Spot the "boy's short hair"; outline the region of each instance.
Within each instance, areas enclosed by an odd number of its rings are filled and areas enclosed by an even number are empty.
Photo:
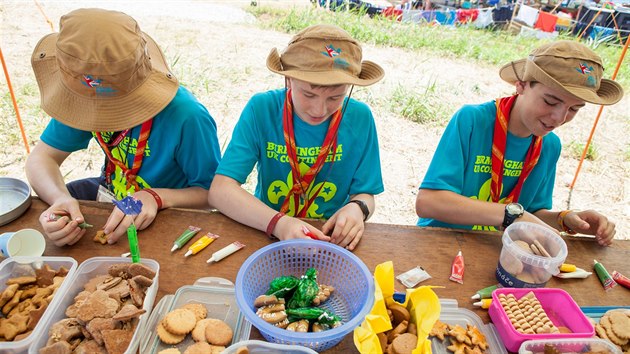
[[[358,42],[351,37],[347,32],[336,26],[323,24],[311,26],[301,31],[293,37],[281,55],[276,48],[272,49],[267,59],[267,67],[273,72],[316,85],[327,86],[346,84],[361,86],[367,86],[378,82],[384,75],[384,70],[377,64],[370,61],[362,61],[362,49]]]
[[[118,131],[134,127],[152,118],[164,109],[177,93],[179,82],[169,70],[163,54],[154,40],[141,30],[135,20],[122,12],[99,9],[77,9],[61,17],[59,32],[44,36],[37,44],[32,55],[31,62],[40,91],[42,109],[48,114],[68,126],[85,131]]]
[[[536,81],[548,87],[558,89],[576,98],[587,102],[604,105],[616,104],[623,96],[623,88],[614,81],[602,78],[604,69],[600,57],[588,47],[580,43],[567,40],[562,40],[543,45],[533,50],[528,57],[505,65],[500,69],[500,77],[510,83]]]

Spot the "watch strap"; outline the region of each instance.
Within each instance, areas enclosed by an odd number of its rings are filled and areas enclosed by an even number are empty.
[[[366,221],[368,217],[370,212],[366,202],[358,199],[356,200],[351,200],[346,203],[346,205],[352,203],[356,203],[360,208],[364,216],[363,221]]]

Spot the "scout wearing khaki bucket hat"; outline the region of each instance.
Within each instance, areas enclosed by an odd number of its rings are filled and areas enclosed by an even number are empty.
[[[518,81],[537,81],[549,87],[557,89],[586,102],[604,105],[611,105],[620,101],[623,96],[623,88],[614,81],[602,78],[604,69],[600,57],[585,45],[572,41],[565,40],[550,43],[536,48],[527,58],[512,62],[502,67],[500,71],[500,78],[512,84]]]
[[[100,9],[78,9],[61,17],[59,33],[52,33],[41,39],[34,50],[31,60],[40,91],[43,110],[51,116],[70,127],[87,131],[118,131],[133,127],[150,119],[163,110],[176,94],[179,86],[177,79],[170,73],[163,54],[154,40],[140,29],[136,21],[124,13]]]
[[[271,71],[288,77],[293,78],[317,85],[328,86],[343,84],[348,84],[360,86],[369,86],[381,80],[384,75],[384,70],[376,63],[369,61],[362,61],[362,49],[358,42],[342,29],[331,25],[322,24],[308,27],[297,34],[292,38],[284,52],[280,54],[277,49],[273,48],[267,58],[267,66]]]

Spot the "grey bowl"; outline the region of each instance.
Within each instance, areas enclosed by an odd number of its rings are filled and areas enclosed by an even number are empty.
[[[23,214],[27,210],[31,203],[31,187],[25,182],[16,178],[6,177],[0,177],[0,225],[4,225],[14,220]]]

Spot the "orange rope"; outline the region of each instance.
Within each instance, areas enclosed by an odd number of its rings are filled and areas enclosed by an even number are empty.
[[[38,8],[48,24],[50,25],[52,33],[53,31],[54,33],[54,26],[52,21],[48,18],[40,5],[37,0],[34,0],[35,3]]]
[[[574,178],[569,188],[570,192],[569,196],[570,196],[575,184],[582,165],[586,155],[600,117],[605,106],[601,105],[599,110],[595,121],[584,149],[581,156]],[[630,35],[627,39],[616,66],[611,78],[613,81],[617,75],[623,61],[629,45],[630,41]],[[570,203],[570,199],[568,202]]]
[[[0,59],[2,63],[3,68],[7,83],[10,93],[16,116],[24,143],[27,153],[30,153],[30,150],[25,132],[20,115],[18,107],[13,89],[11,83],[10,79],[6,65],[2,52],[1,47],[0,48]]]

